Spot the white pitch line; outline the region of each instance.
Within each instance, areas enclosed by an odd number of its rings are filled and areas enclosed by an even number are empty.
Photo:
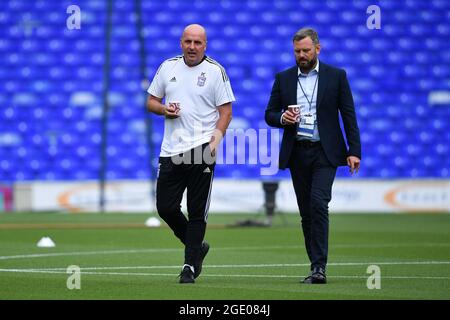
[[[408,247],[446,247],[450,246],[450,243],[420,243],[418,244],[414,243],[410,243],[388,244],[371,244],[367,243],[365,244],[330,244],[330,248],[351,248],[349,249],[356,248],[387,248]]]
[[[246,278],[297,278],[301,279],[303,276],[285,275],[261,275],[249,274],[245,275],[241,274],[204,274],[203,277],[214,277],[233,278],[237,277]],[[108,275],[131,276],[165,276],[176,277],[178,274],[156,273],[133,273],[111,272],[82,272],[83,275]],[[27,269],[0,269],[0,272],[30,273],[58,274],[66,274],[66,272],[60,271],[50,271]],[[421,279],[425,280],[429,279],[440,280],[445,280],[450,279],[450,277],[413,276],[383,276],[383,279]],[[367,279],[367,276],[356,276],[350,275],[348,276],[328,276],[328,278],[358,279]]]
[[[328,263],[328,266],[357,266],[380,265],[450,265],[450,261],[398,261],[388,262],[357,262],[335,263]],[[133,270],[142,269],[179,269],[180,265],[165,265],[157,266],[114,266],[92,267],[80,267],[80,270],[86,272],[86,270],[125,270],[129,269]],[[227,265],[204,265],[204,267],[211,268],[258,268],[281,267],[301,267],[310,266],[309,262],[301,264],[249,264]],[[39,272],[64,271],[65,274],[66,268],[34,268],[20,269],[14,268],[16,269],[0,269],[0,272]]]
[[[134,253],[142,253],[165,252],[172,252],[183,251],[183,248],[155,248],[151,249],[139,249],[117,250],[92,251],[72,252],[49,253],[39,254],[30,254],[7,256],[0,256],[0,260],[24,259],[29,258],[55,257],[62,256],[77,256],[88,255],[111,254]],[[273,249],[285,249],[290,247],[293,248],[298,248],[301,246],[269,246],[265,247],[257,246],[252,247],[250,246],[248,247],[219,247],[214,250],[250,250]]]
[[[47,253],[43,254],[30,254],[7,256],[0,256],[0,260],[24,259],[29,258],[55,257],[62,256],[71,256],[90,255],[111,254],[134,253],[141,253],[164,252],[172,252],[179,251],[182,249],[167,248],[169,249],[144,249],[114,250],[96,251],[74,252]]]
[[[119,254],[149,253],[174,252],[182,251],[183,248],[152,248],[148,249],[137,249],[115,250],[92,251],[70,252],[48,253],[40,253],[5,256],[0,256],[0,260],[9,260],[18,259],[37,258],[71,256],[96,255]],[[450,243],[424,243],[420,244],[353,244],[339,244],[331,245],[330,248],[378,248],[401,247],[421,247],[450,246]],[[261,250],[292,249],[299,249],[303,250],[303,246],[301,244],[297,245],[275,246],[257,246],[235,247],[215,247],[213,251],[230,250],[234,251],[247,250]]]
[[[327,266],[357,266],[380,265],[450,265],[450,261],[399,261],[395,262],[360,262],[328,263]],[[301,267],[310,266],[310,263],[303,263],[301,264],[249,264],[227,265],[204,265],[205,267],[212,268],[256,268],[279,267]],[[115,270],[138,269],[179,269],[180,265],[164,265],[158,266],[154,265],[152,266],[113,266],[91,267],[80,267],[81,270]],[[22,269],[13,269],[16,270],[28,270],[51,271],[67,270],[65,268],[44,268]],[[3,269],[7,271],[11,269]]]

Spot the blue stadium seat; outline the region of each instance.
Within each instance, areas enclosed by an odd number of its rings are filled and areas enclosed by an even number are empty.
[[[208,32],[208,55],[219,61],[227,70],[236,98],[231,128],[269,128],[264,120],[264,113],[276,73],[294,64],[291,40],[294,32],[304,25],[311,25],[318,30],[322,45],[321,60],[345,69],[353,92],[361,134],[363,153],[363,165],[360,178],[441,178],[449,176],[450,105],[429,105],[429,93],[450,91],[450,55],[448,14],[450,3],[444,0],[421,1],[417,0],[400,1],[386,0],[379,3],[382,10],[382,30],[371,30],[366,27],[366,10],[371,1],[328,0],[324,3],[312,0],[258,1],[142,1],[147,77],[151,80],[162,61],[180,53],[179,38],[185,25],[196,22],[205,24]],[[104,1],[79,0],[77,4],[83,11],[81,30],[69,30],[63,26],[67,16],[64,4],[54,1],[38,1],[6,0],[0,2],[0,25],[8,26],[0,29],[0,80],[3,84],[0,91],[0,179],[20,180],[39,179],[94,179],[98,177],[101,136],[103,74],[105,41],[106,5]],[[137,38],[135,5],[133,1],[114,0],[110,77],[111,82],[108,136],[111,165],[108,175],[110,179],[147,179],[150,174],[143,164],[148,157],[145,121],[147,117],[153,120],[151,136],[156,161],[163,132],[163,120],[144,111],[146,94],[141,85],[139,42]],[[217,166],[216,176],[231,178],[260,178],[258,165]],[[429,164],[434,156],[444,164],[440,168]],[[348,171],[338,171],[338,177],[348,178]]]

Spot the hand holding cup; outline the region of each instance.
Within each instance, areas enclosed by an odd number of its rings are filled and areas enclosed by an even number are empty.
[[[287,110],[283,113],[283,121],[285,124],[292,125],[297,124],[295,123],[299,122],[300,116],[300,106],[298,105],[289,105]]]
[[[164,113],[165,117],[170,119],[174,119],[179,117],[180,116],[179,113],[181,108],[180,107],[180,102],[169,102],[167,107],[165,108]]]

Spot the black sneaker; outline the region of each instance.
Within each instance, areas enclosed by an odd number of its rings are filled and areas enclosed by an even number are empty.
[[[204,241],[201,248],[199,260],[198,264],[194,265],[194,278],[197,278],[200,274],[202,270],[202,264],[204,259],[208,252],[210,247],[208,243],[205,241]]]
[[[185,265],[179,276],[180,278],[179,283],[195,283],[194,276],[194,274],[189,266]]]

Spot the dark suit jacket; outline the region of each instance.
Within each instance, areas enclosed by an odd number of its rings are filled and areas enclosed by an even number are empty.
[[[335,166],[347,166],[346,157],[352,155],[361,159],[361,149],[360,138],[352,95],[345,71],[326,64],[320,61],[317,100],[317,122],[321,143],[328,160]],[[284,132],[280,150],[279,163],[280,170],[289,167],[290,155],[296,139],[296,127],[292,125],[284,126],[280,123],[281,116],[288,106],[297,104],[297,87],[298,67],[296,66],[276,74],[269,102],[265,114],[266,123],[273,127],[284,128]],[[339,121],[339,113],[341,114],[348,144],[348,149],[345,143]]]

